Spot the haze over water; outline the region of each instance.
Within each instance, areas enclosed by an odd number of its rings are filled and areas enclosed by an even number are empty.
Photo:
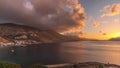
[[[70,63],[87,62],[93,62],[91,61],[95,62],[94,61],[98,62],[111,63],[120,65],[120,42],[118,41],[81,41],[79,42],[71,42],[63,43],[49,44],[37,45],[33,45],[25,47],[19,47],[21,46],[17,47],[18,46],[14,47],[1,47],[0,50],[0,61],[6,61],[15,62],[20,64],[24,66],[28,66],[30,64],[40,63],[45,64],[53,64]],[[14,49],[15,51],[13,54],[11,51],[11,49]]]

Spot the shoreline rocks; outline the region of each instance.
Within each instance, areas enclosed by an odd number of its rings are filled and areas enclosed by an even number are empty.
[[[96,62],[82,62],[84,63],[71,64],[63,64],[49,65],[45,65],[49,68],[120,68],[120,66],[115,64],[109,64],[108,62],[108,64]]]

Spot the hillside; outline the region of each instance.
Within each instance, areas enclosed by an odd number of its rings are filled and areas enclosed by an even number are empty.
[[[120,37],[115,38],[109,39],[111,41],[120,41]]]
[[[14,45],[20,45],[31,44],[35,44],[48,43],[59,42],[68,41],[69,39],[67,37],[60,34],[54,31],[50,30],[40,30],[36,28],[31,27],[23,25],[14,24],[10,23],[5,23],[7,24],[0,24],[0,42],[1,46],[3,44],[5,45],[9,43],[9,44]]]

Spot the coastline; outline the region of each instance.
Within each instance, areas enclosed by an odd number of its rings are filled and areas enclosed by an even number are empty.
[[[0,68],[6,68],[6,66],[9,66],[10,68],[120,68],[120,65],[116,65],[116,64],[109,64],[109,63],[100,63],[100,62],[81,62],[81,63],[74,63],[72,64],[72,63],[64,63],[64,64],[52,64],[52,65],[44,65],[44,64],[32,64],[32,65],[26,67],[22,67],[20,64],[17,64],[12,62],[0,62],[0,66],[2,65],[2,67],[0,67]],[[14,67],[14,66],[17,66],[17,67]],[[7,68],[8,68],[8,67]]]
[[[106,65],[106,63],[94,62],[85,62],[81,63],[71,64],[70,63],[62,64],[48,65],[45,66],[48,68],[120,68],[120,65],[112,64],[107,63]]]

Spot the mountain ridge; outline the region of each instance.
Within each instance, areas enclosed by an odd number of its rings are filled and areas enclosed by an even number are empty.
[[[7,42],[11,43],[12,45],[14,44],[19,45],[34,44],[49,43],[62,42],[70,40],[65,36],[58,33],[52,30],[42,30],[32,27],[24,25],[20,25],[11,23],[6,23],[4,24],[0,24],[0,39],[1,39],[0,43],[4,43],[5,44]]]
[[[36,28],[30,26],[17,24],[11,23],[2,23],[4,24],[0,24],[0,45],[5,45],[3,46],[12,45],[30,45],[35,44],[50,43],[58,43],[62,42],[77,41],[95,41],[93,40],[97,41],[94,39],[80,38],[76,36],[68,36],[60,34],[55,31],[51,30],[43,30]]]
[[[120,37],[116,37],[118,38],[112,38],[108,40],[112,41],[120,41]]]

